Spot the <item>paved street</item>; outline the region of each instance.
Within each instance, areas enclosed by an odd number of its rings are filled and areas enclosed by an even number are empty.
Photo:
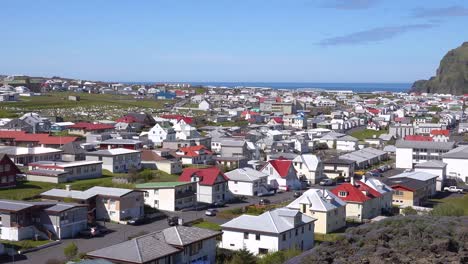
[[[59,259],[63,259],[63,248],[69,243],[74,242],[78,247],[80,252],[87,252],[119,243],[125,241],[130,237],[160,230],[169,227],[165,218],[148,224],[138,226],[122,225],[111,223],[106,223],[106,227],[113,231],[104,236],[87,239],[80,238],[76,239],[64,239],[61,244],[57,245],[37,251],[15,256],[15,263],[44,263],[48,260],[54,258]],[[200,218],[205,218],[210,221],[220,224],[227,222],[226,219],[215,217],[206,217],[204,214],[204,209],[199,211],[173,212],[168,213],[168,215],[176,215],[184,219],[185,222],[191,221]],[[283,193],[279,193],[273,196],[264,197],[274,203],[279,203],[292,200],[294,192],[287,192]],[[246,201],[242,203],[230,204],[222,208],[219,208],[220,211],[246,206],[250,204],[256,204],[260,201],[261,197],[248,197]],[[8,263],[14,260],[11,258],[7,260],[0,260],[0,263]]]

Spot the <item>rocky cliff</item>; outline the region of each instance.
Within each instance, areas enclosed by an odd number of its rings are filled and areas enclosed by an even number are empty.
[[[448,52],[441,61],[436,73],[436,76],[432,77],[428,80],[419,80],[414,83],[410,92],[447,93],[459,95],[468,93],[468,42],[465,42],[459,47]]]

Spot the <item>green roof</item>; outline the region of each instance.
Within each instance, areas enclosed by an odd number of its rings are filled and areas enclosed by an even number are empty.
[[[148,183],[138,184],[134,187],[139,188],[163,188],[176,187],[176,186],[188,184],[190,182],[150,182]]]

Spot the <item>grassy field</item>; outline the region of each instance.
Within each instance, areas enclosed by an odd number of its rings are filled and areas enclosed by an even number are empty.
[[[386,130],[382,130],[378,131],[366,129],[366,130],[352,132],[351,135],[359,140],[361,140],[373,138],[373,137],[375,134],[377,138],[378,137],[382,134],[385,134],[389,132]]]
[[[11,241],[7,240],[0,240],[0,243],[4,245],[6,249],[7,248],[15,248],[15,250],[23,250],[32,248],[44,245],[53,242],[49,240],[37,240],[39,241],[33,240]]]
[[[158,100],[146,99],[136,100],[133,96],[121,95],[99,94],[78,93],[62,92],[55,92],[45,94],[47,95],[28,97],[21,97],[21,102],[10,102],[1,104],[4,107],[14,107],[19,109],[28,110],[59,109],[67,108],[82,107],[104,106],[107,105],[125,107],[131,107],[150,108],[159,109],[163,107],[166,102],[171,102],[167,100]],[[76,95],[80,96],[80,101],[68,101],[68,95]],[[8,112],[4,113],[8,115]]]
[[[430,201],[436,204],[450,204],[454,206],[456,208],[462,209],[464,211],[464,215],[468,216],[468,194],[466,194],[462,197],[449,198],[437,199],[431,199]]]
[[[200,222],[193,225],[194,226],[196,227],[208,229],[216,231],[220,231],[221,229],[220,225],[216,223],[208,221],[205,220],[205,221]]]
[[[222,211],[218,212],[218,216],[222,218],[229,219],[230,219],[234,218],[243,214],[254,215],[259,215],[271,210],[274,209],[278,208],[283,207],[290,203],[291,202],[282,202],[284,203],[266,205],[266,206],[253,205],[247,206],[243,208],[236,208]]]

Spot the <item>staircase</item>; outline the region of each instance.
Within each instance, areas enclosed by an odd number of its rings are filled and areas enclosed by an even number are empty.
[[[50,240],[58,240],[57,236],[52,232],[50,231],[41,224],[37,223],[35,223],[33,227],[33,233],[38,235],[40,238]]]

